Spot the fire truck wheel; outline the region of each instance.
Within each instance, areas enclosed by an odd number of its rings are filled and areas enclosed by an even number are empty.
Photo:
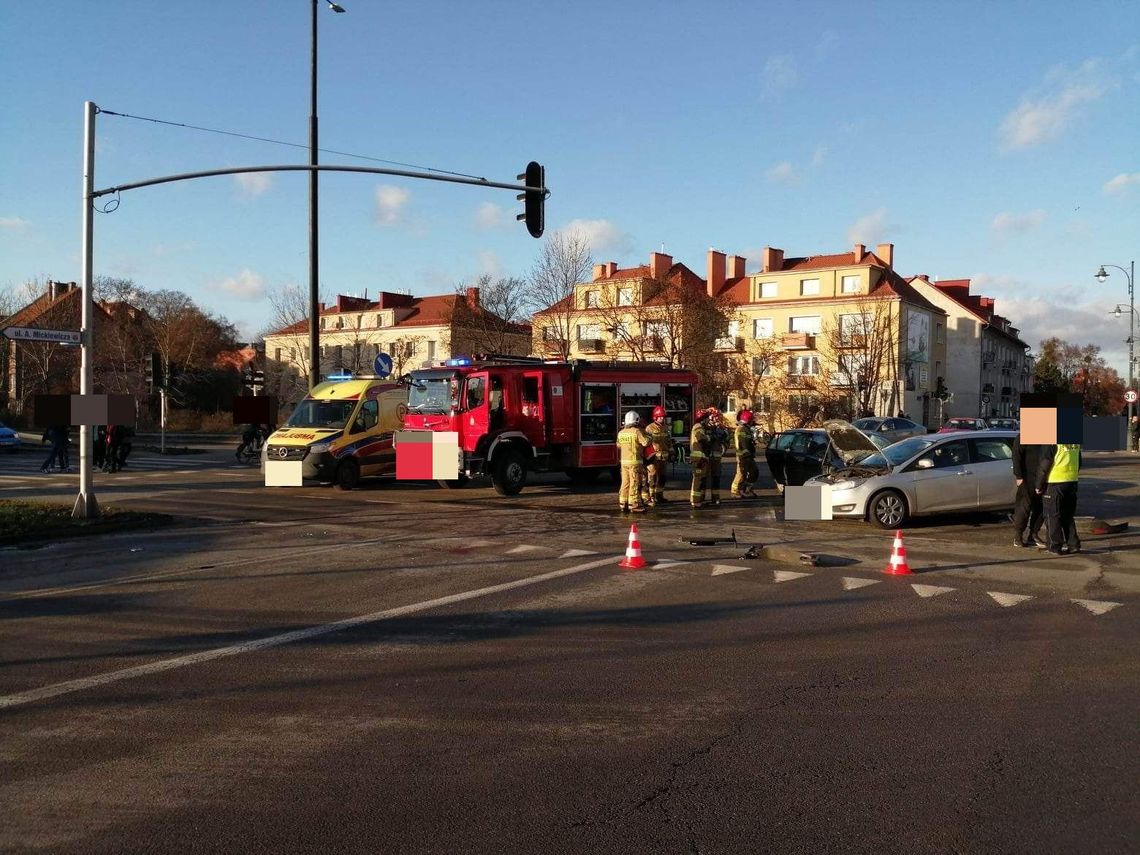
[[[526,467],[524,459],[517,452],[507,451],[497,455],[492,479],[493,485],[498,494],[504,496],[516,495],[522,490],[526,479]]]
[[[359,468],[357,462],[350,459],[342,462],[338,467],[336,473],[336,483],[338,487],[343,490],[351,490],[355,488],[359,481]]]
[[[437,484],[442,488],[447,489],[457,489],[465,487],[470,479],[466,475],[461,472],[455,480],[445,480],[441,479],[437,480]]]

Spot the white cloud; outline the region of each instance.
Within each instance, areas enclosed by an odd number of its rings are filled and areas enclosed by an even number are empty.
[[[241,197],[249,199],[256,198],[266,193],[273,186],[273,178],[271,173],[241,173],[233,176]]]
[[[1037,228],[1046,220],[1047,216],[1045,210],[1038,209],[1022,214],[1014,214],[1007,212],[999,213],[994,219],[991,227],[994,232],[1000,235],[1018,234],[1027,232]]]
[[[410,192],[404,188],[388,185],[381,185],[376,189],[377,221],[380,225],[389,226],[396,225],[402,221],[405,207],[410,199]]]
[[[767,170],[765,174],[768,181],[774,183],[793,184],[799,179],[791,162],[785,161],[774,165]]]
[[[489,230],[503,228],[508,225],[506,214],[503,208],[490,202],[485,202],[478,207],[475,216],[475,227],[480,230]]]
[[[19,230],[24,229],[30,226],[30,221],[17,217],[0,217],[0,229],[4,229]]]
[[[867,245],[874,245],[883,241],[887,234],[893,227],[887,225],[887,208],[880,208],[856,220],[847,231],[847,239],[849,244],[860,243]]]
[[[576,219],[567,224],[563,231],[570,233],[578,233],[586,239],[593,253],[622,253],[631,251],[632,244],[631,237],[607,219]]]
[[[789,54],[779,54],[768,57],[761,73],[762,96],[766,99],[777,98],[797,84],[798,80],[798,74],[793,56]]]
[[[1089,59],[1074,69],[1058,66],[1047,73],[1043,85],[1034,92],[1023,97],[1018,106],[1005,117],[999,130],[999,136],[1002,147],[1007,150],[1020,149],[1036,145],[1058,136],[1079,116],[1082,105],[1099,100],[1114,83],[1099,60]]]
[[[1103,193],[1110,195],[1123,195],[1131,185],[1140,184],[1140,172],[1134,173],[1123,173],[1119,174],[1107,182],[1103,186]]]
[[[265,282],[262,276],[247,268],[243,268],[236,276],[225,279],[215,284],[221,290],[243,300],[256,300],[264,298],[266,294]]]

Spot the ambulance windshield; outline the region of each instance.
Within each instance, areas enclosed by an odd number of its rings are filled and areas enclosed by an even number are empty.
[[[319,428],[340,429],[344,427],[356,405],[356,401],[326,400],[318,400],[306,399],[299,404],[287,422],[285,427],[294,428]]]
[[[413,376],[409,389],[408,406],[409,413],[425,413],[448,414],[453,403],[453,391],[456,387],[457,377],[454,373],[444,373],[422,374],[418,373]]]

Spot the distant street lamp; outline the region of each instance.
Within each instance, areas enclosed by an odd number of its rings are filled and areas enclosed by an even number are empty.
[[[1128,373],[1128,390],[1134,390],[1135,366],[1134,350],[1135,336],[1135,325],[1136,311],[1134,301],[1134,281],[1135,263],[1133,259],[1128,270],[1118,265],[1102,265],[1094,276],[1101,284],[1109,277],[1104,267],[1110,267],[1120,270],[1126,277],[1128,288],[1130,316],[1130,324],[1129,337],[1127,342],[1129,346]],[[1134,402],[1128,401],[1128,420],[1130,424],[1134,411]],[[1119,304],[1113,314],[1119,317],[1122,308]]]
[[[312,169],[309,180],[309,291],[310,315],[309,322],[310,356],[309,387],[313,387],[319,383],[320,365],[319,324],[319,240],[318,217],[318,172]],[[311,102],[309,130],[310,165],[314,166],[318,164],[317,76],[318,39],[317,30],[319,0],[312,0],[311,29]],[[324,0],[333,13],[345,13],[345,9],[330,0]]]

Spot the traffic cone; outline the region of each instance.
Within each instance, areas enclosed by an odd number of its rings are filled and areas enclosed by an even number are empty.
[[[638,530],[636,524],[632,524],[631,526],[626,554],[624,559],[617,566],[628,569],[640,569],[645,567],[646,563],[642,556],[640,546]]]
[[[883,572],[890,575],[910,575],[912,572],[907,563],[905,548],[903,543],[901,530],[896,530],[892,553],[887,567]]]

